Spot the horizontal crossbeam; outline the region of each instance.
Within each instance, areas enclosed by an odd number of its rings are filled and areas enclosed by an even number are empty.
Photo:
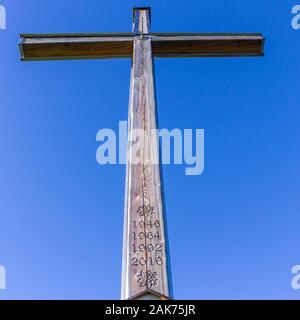
[[[134,35],[130,33],[102,34],[52,34],[44,35],[24,34],[20,36],[20,44],[21,60],[25,61],[36,60],[55,60],[78,59],[126,58],[132,57],[133,51],[133,43]],[[224,34],[202,33],[153,33],[148,36],[151,40],[153,55],[157,57],[216,57],[239,56],[262,56],[264,51],[264,37],[260,34]]]

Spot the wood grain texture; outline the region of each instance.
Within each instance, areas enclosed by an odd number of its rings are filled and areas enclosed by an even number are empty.
[[[115,58],[132,58],[130,97],[129,110],[129,135],[126,180],[123,256],[122,283],[122,299],[136,299],[156,297],[167,300],[170,296],[170,286],[171,282],[169,277],[168,258],[160,174],[160,167],[158,163],[159,152],[157,136],[153,132],[156,128],[156,111],[153,66],[153,57],[219,57],[242,56],[262,56],[264,52],[264,37],[260,34],[170,33],[150,33],[150,16],[149,9],[135,9],[134,14],[134,24],[133,33],[99,34],[22,34],[19,46],[22,61],[43,60],[90,59]],[[137,151],[133,147],[136,137],[134,133],[136,129],[142,129],[144,134],[141,138],[142,147],[138,152],[142,162],[138,163],[132,163]]]
[[[211,57],[224,56],[222,57],[231,56],[259,56],[263,55],[264,40],[261,36],[245,35],[233,35],[229,36],[223,35],[196,35],[188,36],[152,36],[152,50],[154,55],[158,57],[197,57],[206,56]]]
[[[161,192],[160,167],[158,163],[159,151],[156,129],[156,112],[151,40],[143,37],[135,36],[134,41],[134,50],[132,66],[129,111],[129,135],[125,203],[123,258],[122,291],[122,299],[129,299],[151,289],[159,295],[169,297],[168,259],[166,251],[166,242],[162,196]],[[138,150],[134,150],[133,146],[136,139],[135,130],[142,130],[139,136],[142,147]],[[138,153],[141,161],[137,163],[134,159]],[[148,32],[142,22],[143,32]],[[140,19],[146,19],[142,13]]]
[[[21,56],[21,60],[44,60],[77,59],[125,58],[132,57],[133,51],[133,35],[126,33],[124,34],[112,34],[68,35],[64,34],[56,35],[21,35],[20,48]],[[197,33],[193,34],[154,34],[148,36],[152,44],[152,55],[159,57],[182,57],[209,56],[213,57],[222,56],[259,56],[263,55],[264,45],[264,39],[262,35],[258,34],[201,34]]]
[[[80,59],[120,57],[120,58],[132,56],[133,48],[133,36],[92,36],[76,37],[72,36],[68,37],[64,36],[52,37],[26,37],[26,36],[21,39],[20,47],[22,50],[21,60],[53,60]]]

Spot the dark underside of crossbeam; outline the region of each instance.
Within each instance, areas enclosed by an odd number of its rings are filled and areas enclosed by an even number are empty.
[[[55,60],[78,59],[124,58],[132,57],[133,51],[133,35],[130,33],[122,34],[84,34],[32,35],[21,35],[20,48],[21,56],[21,60],[25,61],[38,60]],[[149,36],[152,42],[152,52],[155,57],[219,57],[242,56],[262,56],[264,53],[264,37],[260,34],[205,34],[201,33],[185,34],[162,34],[154,33]]]

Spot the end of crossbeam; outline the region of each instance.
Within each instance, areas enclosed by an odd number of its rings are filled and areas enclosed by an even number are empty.
[[[261,47],[261,52],[260,56],[263,57],[265,56],[265,44],[266,40],[264,36],[262,34],[261,36],[262,40]]]

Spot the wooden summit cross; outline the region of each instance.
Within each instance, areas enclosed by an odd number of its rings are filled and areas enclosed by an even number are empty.
[[[25,61],[38,60],[124,58],[132,58],[129,114],[129,136],[127,162],[123,256],[122,281],[122,299],[168,299],[172,297],[165,228],[159,164],[149,164],[146,160],[146,154],[153,158],[158,158],[159,152],[157,140],[155,136],[145,140],[140,155],[145,161],[135,164],[130,161],[134,155],[131,148],[133,129],[144,129],[147,135],[151,129],[156,129],[156,112],[153,67],[153,57],[220,57],[243,56],[263,56],[264,39],[261,34],[214,34],[192,33],[150,33],[150,8],[134,8],[133,15],[133,33],[105,34],[68,34],[44,35],[22,34],[20,44],[21,60]]]

